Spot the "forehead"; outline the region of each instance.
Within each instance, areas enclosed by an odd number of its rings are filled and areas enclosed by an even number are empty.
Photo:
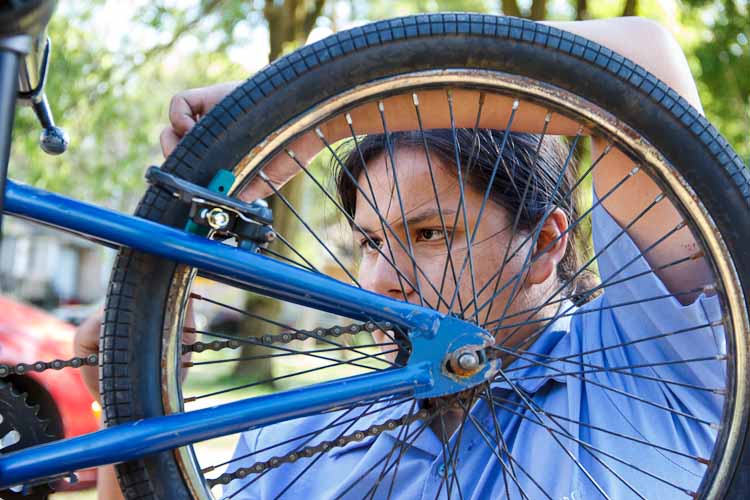
[[[437,192],[441,213],[455,213],[461,200],[461,192],[458,185],[457,167],[453,163],[444,161],[438,156],[432,153],[428,159],[423,148],[415,147],[396,147],[393,152],[392,158],[386,153],[375,156],[367,164],[367,178],[363,171],[360,175],[358,181],[367,198],[357,189],[355,222],[366,229],[380,229],[380,218],[374,208],[376,207],[388,223],[395,226],[403,223],[402,208],[407,220],[427,212],[436,212],[438,204],[435,194]],[[478,190],[469,185],[464,178],[464,204],[470,218],[477,213],[482,204],[484,190]],[[486,205],[487,219],[505,219],[505,211],[494,202]]]
[[[456,175],[447,170],[456,167],[444,162],[437,155],[430,155],[429,162],[424,149],[413,147],[398,147],[393,150],[392,158],[386,153],[377,155],[367,162],[367,179],[363,171],[360,175],[358,181],[362,190],[367,194],[367,199],[357,190],[355,219],[359,222],[374,220],[377,224],[378,217],[368,200],[377,207],[387,220],[397,222],[401,220],[401,206],[399,202],[399,191],[404,212],[410,212],[420,208],[437,206],[435,191],[437,190],[440,204],[455,207],[459,199],[459,194]]]

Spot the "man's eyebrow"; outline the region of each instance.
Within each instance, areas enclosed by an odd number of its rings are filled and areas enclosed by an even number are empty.
[[[447,208],[440,210],[436,207],[432,207],[427,209],[419,211],[413,214],[407,214],[406,219],[407,224],[412,225],[431,219],[442,216],[445,221],[447,227],[451,223],[446,220],[448,216],[456,215],[456,210],[454,209]],[[373,234],[378,232],[382,232],[382,226],[380,225],[375,229],[367,227],[357,223],[351,226],[358,232],[368,234]],[[389,223],[391,227],[402,223],[402,219],[400,218]]]

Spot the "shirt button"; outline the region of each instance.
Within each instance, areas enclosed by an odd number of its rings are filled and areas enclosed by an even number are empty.
[[[453,467],[450,466],[450,464],[446,465],[447,464],[443,463],[438,467],[437,471],[439,476],[444,477],[453,475]],[[457,458],[455,461],[455,465],[457,468],[459,462]]]

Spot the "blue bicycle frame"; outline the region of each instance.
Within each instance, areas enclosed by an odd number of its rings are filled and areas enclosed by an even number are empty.
[[[62,474],[84,468],[136,459],[152,453],[338,407],[345,404],[390,395],[407,394],[419,397],[433,397],[458,391],[482,381],[497,368],[495,362],[488,363],[481,372],[467,378],[453,377],[445,368],[446,357],[460,349],[488,345],[489,336],[476,326],[435,311],[375,294],[269,258],[150,221],[99,207],[8,180],[4,209],[7,213],[56,227],[108,245],[125,246],[188,265],[225,280],[242,283],[244,287],[261,294],[359,320],[388,321],[408,332],[413,351],[405,367],[387,370],[195,411],[132,422],[74,438],[50,443],[22,450],[0,457],[0,488],[26,482],[32,479]]]

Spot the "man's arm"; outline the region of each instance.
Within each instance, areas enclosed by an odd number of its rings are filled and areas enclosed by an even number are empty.
[[[667,30],[654,21],[633,17],[604,20],[546,23],[591,39],[615,51],[639,64],[671,87],[701,113],[703,113],[696,85],[683,52],[675,40]],[[626,226],[646,208],[662,190],[642,171],[626,182],[602,203],[620,226]],[[666,199],[654,207],[627,231],[640,249],[647,248],[676,226],[683,219]],[[684,263],[655,271],[671,293],[678,293],[698,288],[712,282],[712,274],[705,259],[692,259]],[[657,268],[681,258],[695,254],[700,248],[687,227],[671,235],[644,256],[652,268]],[[598,194],[606,193],[625,177],[634,165],[625,155],[613,149],[605,158],[594,172],[594,184]],[[592,146],[592,157],[597,157],[604,147],[604,141],[594,138]],[[679,296],[679,300],[685,303],[692,302],[696,294]]]

